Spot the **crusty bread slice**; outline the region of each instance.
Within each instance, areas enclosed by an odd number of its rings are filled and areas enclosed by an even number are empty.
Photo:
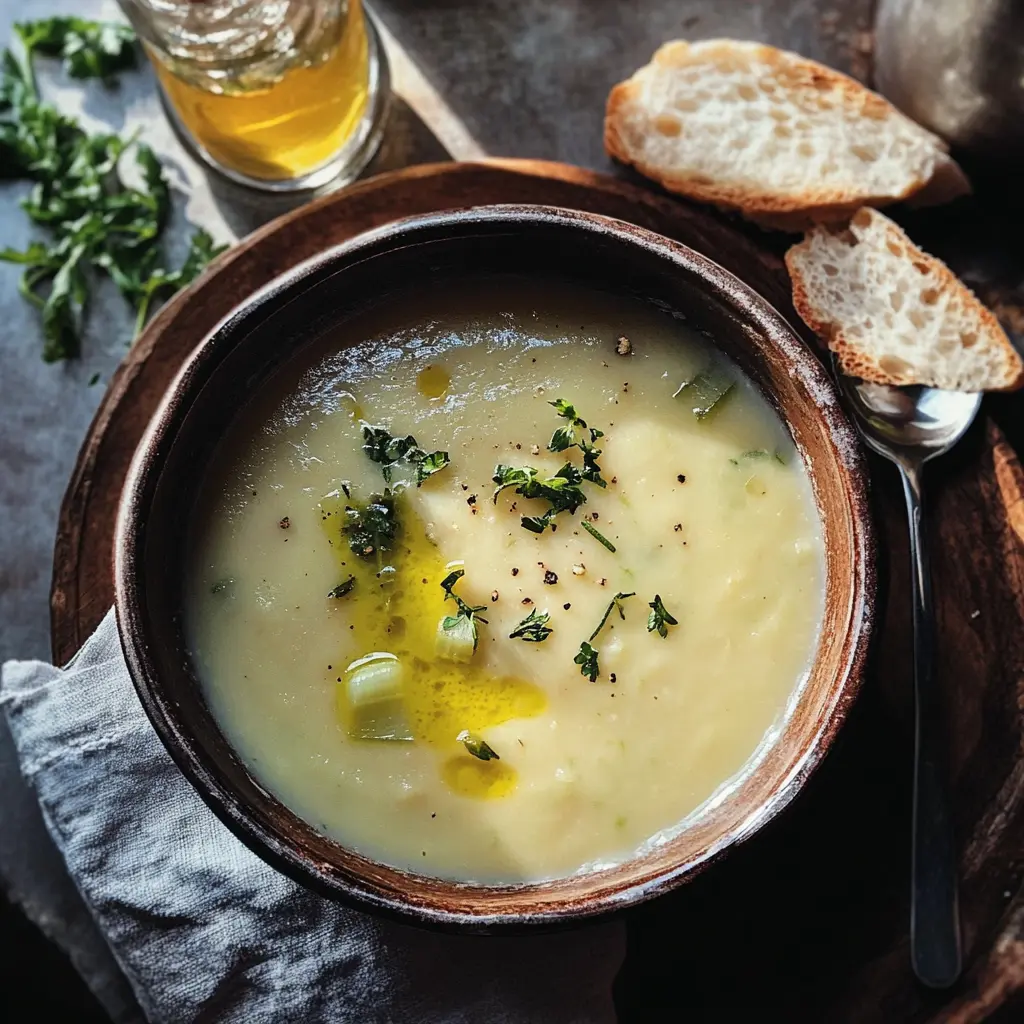
[[[918,384],[959,391],[1011,390],[1024,384],[1024,364],[997,320],[941,261],[920,251],[894,222],[878,211],[864,207],[855,214],[847,228],[816,227],[784,257],[793,283],[793,302],[798,313],[838,355],[843,372],[877,383],[901,385]]]
[[[941,140],[903,115],[884,99],[847,76],[798,55],[756,43],[717,39],[694,43],[675,41],[661,46],[649,64],[612,89],[607,102],[604,139],[609,154],[633,166],[671,191],[738,211],[763,224],[797,230],[817,222],[845,220],[862,205],[879,206],[909,197],[931,183],[934,197],[943,201],[971,189]]]

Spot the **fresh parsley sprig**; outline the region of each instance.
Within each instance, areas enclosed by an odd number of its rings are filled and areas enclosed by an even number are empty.
[[[465,570],[460,568],[452,571],[440,584],[445,593],[445,600],[452,599],[456,604],[459,612],[454,616],[445,616],[441,622],[441,629],[457,642],[466,643],[472,642],[472,650],[476,651],[478,640],[477,622],[489,623],[479,613],[486,610],[486,606],[470,606],[454,592],[454,586],[465,574]]]
[[[574,658],[574,663],[580,666],[581,674],[588,677],[590,682],[595,682],[600,672],[598,652],[589,642],[585,641],[581,643],[579,651]]]
[[[589,638],[590,642],[594,640],[606,623],[613,610],[617,610],[622,620],[626,619],[622,602],[635,595],[635,592],[624,593],[620,592],[615,594],[605,611],[598,625]]]
[[[514,639],[518,638],[528,642],[543,642],[554,631],[546,625],[550,619],[548,611],[540,612],[533,608],[530,614],[514,627],[513,631],[509,634],[509,638]]]
[[[7,49],[0,57],[0,177],[32,179],[34,186],[21,205],[29,217],[52,233],[49,241],[34,240],[23,252],[7,248],[0,252],[0,259],[24,267],[18,291],[40,310],[44,338],[43,359],[49,362],[78,356],[94,270],[108,274],[137,311],[136,334],[143,325],[155,299],[187,285],[223,247],[215,247],[206,231],[196,231],[182,268],[171,272],[160,267],[159,241],[170,209],[169,192],[159,160],[148,146],[107,133],[87,134],[77,122],[40,98],[33,68],[33,54],[62,56],[71,74],[80,78],[99,77],[108,82],[117,71],[131,66],[135,59],[134,36],[127,25],[60,17],[15,26],[24,48],[23,60]],[[120,161],[133,146],[142,185],[130,188],[120,177]]]
[[[582,478],[603,488],[607,486],[601,475],[597,461],[602,451],[593,445],[605,433],[595,428],[588,428],[587,422],[579,416],[574,406],[564,399],[560,398],[548,403],[554,407],[560,416],[569,422],[555,430],[547,446],[550,451],[560,452],[577,446],[583,454]],[[590,433],[589,442],[584,435],[584,430]]]
[[[129,25],[118,22],[99,22],[72,16],[56,16],[35,21],[15,24],[15,28],[28,55],[37,52],[45,56],[63,59],[65,69],[71,77],[80,79],[99,78],[109,85],[115,73],[136,67],[135,34]]]
[[[670,625],[674,626],[678,624],[677,620],[668,612],[663,603],[660,595],[655,595],[654,600],[648,604],[651,609],[648,619],[647,628],[648,632],[657,631],[662,638],[666,638],[668,631],[667,627]]]
[[[527,498],[547,500],[550,508],[540,516],[521,516],[521,525],[532,532],[541,533],[551,525],[553,519],[561,512],[575,513],[580,506],[586,502],[586,497],[580,486],[583,479],[579,469],[571,463],[566,462],[553,476],[542,478],[534,467],[515,467],[497,464],[492,480],[498,485],[493,496],[494,502],[505,488],[514,487],[515,493]]]
[[[600,673],[599,660],[599,651],[592,646],[592,642],[598,635],[605,625],[613,610],[617,610],[621,619],[625,619],[623,601],[635,595],[635,592],[624,593],[619,591],[614,596],[605,611],[600,621],[588,640],[581,643],[579,651],[574,659],[574,663],[580,666],[581,674],[588,677],[591,682],[595,681]]]
[[[394,467],[403,461],[416,468],[416,487],[421,486],[424,481],[450,464],[448,452],[438,451],[428,453],[420,447],[414,436],[394,437],[384,428],[363,422],[362,431],[364,441],[363,448],[371,460],[381,465],[381,470],[386,483],[391,483]]]
[[[608,485],[602,477],[598,461],[602,451],[592,443],[604,435],[602,431],[588,427],[573,405],[561,397],[550,403],[567,424],[555,430],[547,446],[550,451],[559,452],[578,446],[583,456],[582,469],[567,461],[553,476],[543,478],[535,467],[517,467],[501,464],[497,464],[492,480],[497,486],[492,497],[495,503],[503,490],[514,486],[515,493],[527,498],[546,500],[549,504],[547,511],[537,516],[521,515],[521,527],[535,533],[542,533],[553,524],[555,517],[562,512],[573,514],[587,500],[581,486],[585,480],[603,488]],[[616,547],[594,527],[584,522],[584,528],[609,550],[614,552]],[[589,431],[589,439],[583,434]]]

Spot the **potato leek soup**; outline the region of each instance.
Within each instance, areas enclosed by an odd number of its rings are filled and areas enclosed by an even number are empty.
[[[678,319],[645,303],[574,286],[500,277],[414,289],[350,318],[264,387],[237,420],[210,468],[191,541],[186,628],[208,701],[224,732],[260,782],[321,831],[373,859],[449,879],[493,883],[557,877],[621,860],[678,829],[750,769],[781,723],[814,655],[823,603],[823,551],[809,480],[788,432],[756,387]]]

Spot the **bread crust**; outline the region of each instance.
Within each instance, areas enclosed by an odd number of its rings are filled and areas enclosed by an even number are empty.
[[[846,221],[862,205],[878,206],[902,200],[923,189],[941,168],[953,188],[946,188],[945,200],[970,190],[966,178],[949,156],[943,140],[910,121],[886,100],[848,76],[816,62],[770,46],[714,39],[694,45],[680,39],[661,46],[648,66],[639,70],[633,77],[614,86],[608,97],[604,127],[604,143],[607,153],[673,192],[729,210],[734,210],[766,226],[797,232],[815,224]],[[910,124],[933,144],[937,163],[928,177],[912,177],[902,189],[877,196],[854,187],[809,189],[796,195],[713,180],[704,175],[673,171],[650,163],[633,151],[621,131],[644,88],[642,77],[649,67],[669,68],[686,63],[698,47],[702,58],[711,63],[733,60],[742,52],[744,58],[771,66],[782,84],[795,92],[839,91],[847,103],[860,106],[860,117],[876,120],[896,120]]]
[[[800,317],[838,357],[842,372],[873,383],[901,386],[912,384],[932,384],[929,380],[907,379],[888,372],[867,352],[844,332],[844,326],[833,321],[812,302],[805,280],[801,260],[810,254],[811,243],[809,237],[790,247],[785,256],[785,263],[791,279],[793,305]],[[950,289],[963,304],[977,315],[989,344],[998,349],[1003,358],[1007,380],[996,383],[984,390],[1011,391],[1024,387],[1024,364],[995,315],[980,302],[974,294],[941,260],[924,252],[913,243],[901,228],[878,211],[865,207],[855,215],[885,221],[886,243],[900,246],[908,263],[922,265],[938,279],[939,290]],[[819,226],[818,231],[831,229]]]

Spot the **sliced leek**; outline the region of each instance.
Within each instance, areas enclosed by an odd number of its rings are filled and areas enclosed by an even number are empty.
[[[435,653],[440,658],[454,662],[467,663],[472,659],[477,643],[477,629],[473,618],[461,614],[456,616],[445,616],[439,621],[435,640]]]
[[[689,405],[694,416],[699,420],[705,419],[711,412],[734,388],[736,382],[728,371],[719,365],[713,363],[702,370],[689,381],[682,384],[672,396],[681,399]]]
[[[360,739],[410,741],[413,737],[404,708],[403,695],[404,669],[399,659],[392,653],[374,652],[350,664],[343,679],[344,690],[350,716],[349,732],[352,737]]]

